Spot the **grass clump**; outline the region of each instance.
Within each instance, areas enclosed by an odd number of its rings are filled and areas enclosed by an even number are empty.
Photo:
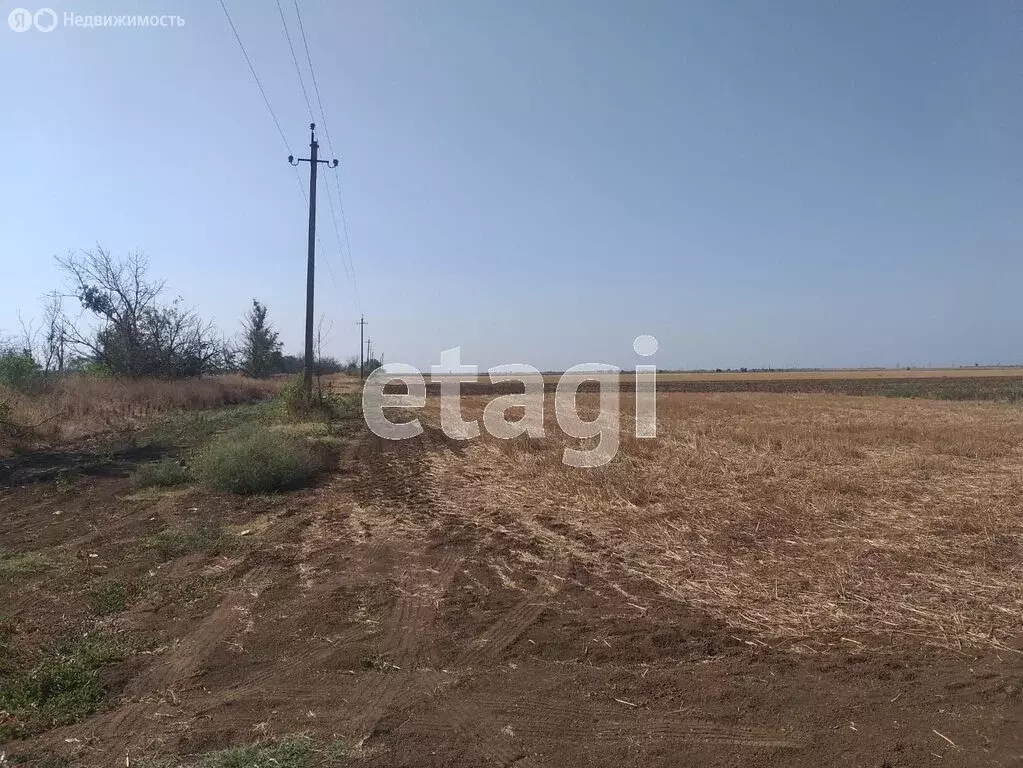
[[[304,439],[268,430],[264,427],[250,425],[229,432],[216,439],[196,456],[194,463],[195,474],[203,483],[215,490],[241,494],[254,494],[295,489],[309,485],[315,476],[324,466],[324,454]]]
[[[0,742],[29,736],[51,728],[76,722],[96,711],[110,692],[100,673],[104,668],[126,657],[127,651],[124,645],[113,638],[99,634],[70,635],[43,653],[33,667],[16,669],[0,677],[0,709],[5,715],[0,721]]]
[[[170,487],[187,483],[190,479],[190,474],[187,468],[177,460],[168,459],[161,461],[143,465],[136,470],[131,479],[133,486],[138,489],[154,487]]]
[[[105,616],[124,611],[132,601],[143,591],[138,584],[121,582],[113,579],[103,579],[93,585],[89,593],[90,608],[95,616]]]
[[[216,554],[232,545],[233,539],[218,522],[209,521],[201,523],[192,529],[167,528],[143,540],[143,546],[157,553],[162,559],[167,560],[193,553],[202,552],[209,554]]]
[[[183,759],[156,759],[142,760],[137,764],[142,768],[338,768],[343,765],[347,751],[343,742],[335,741],[321,747],[310,737],[304,734],[293,734],[265,742],[234,747]]]
[[[17,621],[12,617],[0,613],[0,679],[4,678],[17,669],[19,656],[17,650],[14,646],[13,640],[17,627]]]
[[[19,577],[35,575],[45,572],[53,566],[53,562],[44,554],[37,552],[24,552],[20,553],[0,556],[0,579],[13,580]]]

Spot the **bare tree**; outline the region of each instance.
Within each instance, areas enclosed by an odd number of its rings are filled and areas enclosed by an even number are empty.
[[[18,316],[19,324],[21,328],[21,335],[15,346],[21,353],[36,359],[40,346],[40,329],[34,320],[26,320],[19,311]]]
[[[49,372],[63,372],[68,361],[69,337],[72,330],[68,319],[63,310],[63,296],[58,292],[54,291],[46,295],[44,307],[41,331],[43,335],[40,356],[44,371]]]
[[[180,297],[166,305],[158,302],[166,283],[148,278],[149,263],[145,256],[137,252],[124,258],[115,258],[108,250],[98,247],[94,250],[68,254],[55,260],[67,276],[72,294],[85,310],[100,321],[99,329],[85,329],[78,323],[67,321],[61,324],[65,348],[76,348],[117,375],[175,377],[197,375],[219,369],[229,354],[225,344],[213,325],[182,306]]]

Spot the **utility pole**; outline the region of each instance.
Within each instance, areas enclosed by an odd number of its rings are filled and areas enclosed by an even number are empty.
[[[314,354],[313,336],[314,326],[315,247],[316,233],[315,225],[316,209],[316,184],[318,163],[323,163],[334,169],[339,165],[336,159],[330,161],[318,159],[318,144],[315,138],[315,123],[310,123],[310,157],[295,159],[293,155],[288,157],[289,164],[297,166],[302,162],[309,162],[310,168],[307,281],[304,376],[304,386],[307,398],[311,398],[313,376]]]
[[[362,314],[360,321],[356,324],[360,326],[360,380],[364,380],[365,376],[365,362],[364,353],[365,349],[364,336],[364,329],[367,324]]]
[[[367,349],[366,356],[367,362],[372,361],[372,339],[370,338],[366,340]]]

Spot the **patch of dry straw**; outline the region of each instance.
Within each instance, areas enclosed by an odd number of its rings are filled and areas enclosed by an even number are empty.
[[[1019,647],[1023,609],[1023,410],[1015,406],[807,395],[726,394],[722,395],[660,394],[658,439],[625,439],[616,460],[601,469],[581,470],[561,465],[560,449],[569,443],[551,421],[543,440],[476,441],[465,454],[438,453],[434,467],[449,488],[459,487],[456,479],[476,475],[486,487],[465,490],[480,515],[511,515],[527,534],[611,573],[617,568],[655,583],[665,596],[686,602],[765,642],[806,649],[845,639],[855,643],[915,641],[955,649],[980,646]],[[483,401],[465,404],[478,417]]]

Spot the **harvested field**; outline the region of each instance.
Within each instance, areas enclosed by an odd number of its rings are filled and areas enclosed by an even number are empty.
[[[718,393],[724,392],[801,393],[935,399],[959,401],[990,401],[1014,403],[1023,400],[1023,377],[1018,369],[982,369],[978,372],[966,368],[961,372],[912,371],[873,371],[857,373],[849,371],[819,372],[768,372],[760,373],[684,374],[658,373],[656,387],[658,392]],[[521,391],[521,384],[509,383],[492,384],[483,376],[476,382],[462,383],[462,392],[468,395],[485,395]],[[583,391],[596,390],[596,383],[574,373],[567,377],[567,383],[576,385]],[[635,377],[626,371],[620,375],[618,384],[621,391],[630,392],[635,390]],[[563,377],[556,375],[544,375],[544,387],[547,392],[554,392]],[[434,376],[428,385],[428,391],[438,395],[442,377]]]
[[[869,368],[859,369],[815,369],[793,370],[721,371],[670,372],[659,373],[660,377],[670,381],[783,380],[810,380],[905,379],[993,378],[1005,377],[1023,379],[1023,368],[1014,366],[992,367],[981,367],[944,368],[878,369]]]
[[[452,441],[439,432],[436,400],[417,413],[427,430],[418,438],[398,443],[353,433],[334,474],[312,489],[277,496],[238,498],[187,487],[139,494],[121,469],[79,477],[73,491],[43,482],[2,488],[0,594],[9,646],[29,656],[63,633],[85,631],[116,639],[124,657],[105,669],[108,698],[84,719],[11,741],[0,749],[33,763],[60,754],[76,766],[138,765],[152,756],[190,765],[209,750],[303,733],[324,751],[343,742],[341,765],[366,766],[898,766],[1014,766],[1023,754],[1023,635],[1020,629],[1021,505],[1023,413],[1009,405],[809,395],[665,393],[659,396],[659,439],[624,439],[615,462],[593,471],[564,467],[559,452],[567,441],[552,423],[545,439]],[[477,416],[488,398],[465,397],[463,415]],[[594,395],[583,394],[579,405],[592,412]]]
[[[854,639],[859,646],[882,648],[912,639],[949,648],[1016,642],[1023,600],[1023,412],[1014,407],[810,396],[682,395],[661,395],[658,440],[626,439],[613,463],[584,473],[560,463],[560,449],[569,443],[550,418],[544,440],[489,441],[475,453],[477,465],[489,467],[493,505],[526,510],[525,522],[542,532],[535,519],[552,520],[579,536],[565,541],[600,541],[600,553],[592,560],[649,580],[668,597],[697,607],[769,644],[793,644],[796,650]],[[575,554],[580,558],[595,554],[584,545]],[[624,432],[634,429],[625,413]]]

